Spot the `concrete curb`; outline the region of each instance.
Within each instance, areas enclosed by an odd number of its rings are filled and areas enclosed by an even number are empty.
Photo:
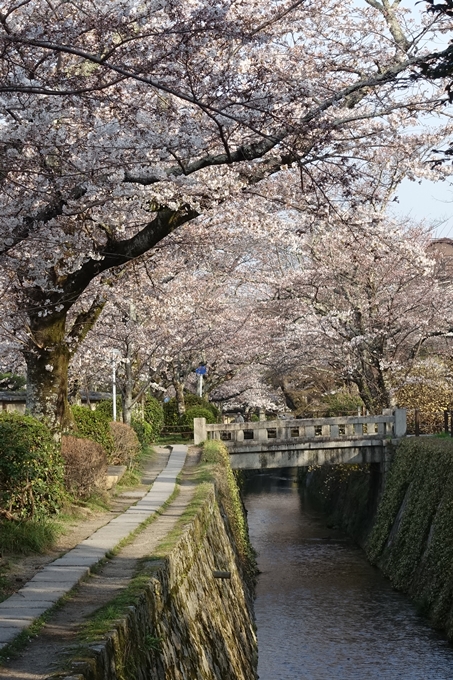
[[[13,641],[19,634],[56,603],[86,576],[90,573],[90,568],[94,566],[121,542],[154,514],[168,499],[174,491],[176,479],[184,464],[187,452],[187,445],[176,445],[171,447],[171,454],[166,467],[156,478],[149,492],[123,513],[109,522],[60,558],[47,565],[40,571],[16,593],[6,600],[0,603],[0,650]]]

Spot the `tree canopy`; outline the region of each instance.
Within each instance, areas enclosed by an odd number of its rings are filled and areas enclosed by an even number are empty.
[[[449,17],[440,11],[432,17],[402,9],[398,0],[368,0],[365,6],[339,0],[279,2],[224,0],[214,4],[204,0],[177,0],[142,3],[130,0],[64,2],[40,0],[4,1],[0,18],[1,183],[0,286],[4,303],[3,330],[5,353],[19,343],[27,364],[28,409],[53,423],[67,421],[67,376],[69,361],[101,312],[119,271],[164,242],[174,231],[195,220],[200,233],[226,218],[238,228],[246,211],[262,215],[266,229],[288,231],[280,212],[297,212],[304,230],[308,220],[364,205],[381,206],[403,175],[438,176],[423,162],[427,151],[450,134],[449,123],[427,135],[417,124],[422,113],[435,111],[444,97],[442,80],[425,88],[423,70],[429,37],[448,26]]]

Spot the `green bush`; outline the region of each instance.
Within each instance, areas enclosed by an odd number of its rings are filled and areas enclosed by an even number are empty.
[[[325,417],[335,417],[342,414],[352,412],[357,413],[357,410],[363,406],[363,402],[359,396],[352,394],[346,390],[339,390],[333,394],[325,395],[320,404],[320,410],[325,408]]]
[[[186,412],[193,407],[197,406],[210,411],[215,420],[210,422],[216,422],[220,416],[220,412],[218,408],[205,399],[196,395],[189,393],[185,393],[185,400]],[[163,406],[165,420],[165,424],[167,427],[182,424],[178,414],[176,398],[173,397],[167,402]]]
[[[64,469],[59,447],[47,426],[31,417],[12,413],[1,413],[0,418],[0,508],[6,518],[24,519],[33,517],[38,519],[57,511],[64,498]]]
[[[151,441],[155,440],[159,434],[160,434],[164,424],[164,412],[162,404],[155,398],[147,394],[145,401],[144,408],[144,421],[151,426],[152,430]]]
[[[72,406],[72,411],[76,425],[76,431],[70,433],[79,437],[89,439],[101,445],[106,450],[109,461],[114,451],[114,441],[109,428],[109,422],[102,411],[91,411],[89,408],[81,406]]]
[[[151,425],[146,421],[138,418],[132,417],[131,422],[131,426],[135,432],[142,448],[143,449],[154,441],[153,433],[153,429]]]
[[[213,424],[217,421],[211,410],[200,406],[193,406],[187,410],[181,419],[181,424],[185,425],[193,432],[193,418],[205,418],[207,423]]]
[[[100,414],[110,423],[113,419],[113,400],[102,400],[97,404],[96,409],[96,413]],[[117,404],[117,418],[119,418],[122,412],[122,405],[121,398],[119,395],[116,400]]]

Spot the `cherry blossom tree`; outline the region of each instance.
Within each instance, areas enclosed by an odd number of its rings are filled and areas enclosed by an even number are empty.
[[[288,359],[291,355],[289,348],[298,353],[299,366],[313,366],[356,384],[362,400],[372,413],[391,405],[392,374],[408,375],[413,364],[428,352],[431,344],[433,352],[438,338],[449,339],[453,320],[453,306],[450,283],[438,281],[436,260],[428,250],[429,234],[418,226],[393,223],[384,215],[361,212],[339,224],[321,223],[305,238],[300,250],[298,266],[293,268],[280,288],[280,296],[287,303],[287,313],[294,318],[285,337]]]
[[[250,269],[248,264],[251,254],[244,248],[251,245],[250,234],[238,244],[238,233],[234,232],[234,242],[222,237],[219,231],[219,239],[187,248],[174,236],[172,246],[122,272],[119,283],[111,293],[97,324],[89,333],[73,359],[71,373],[87,382],[105,383],[115,352],[118,364],[117,374],[123,395],[123,417],[129,422],[132,408],[149,388],[163,392],[171,389],[175,394],[180,416],[185,412],[184,391],[196,391],[195,369],[202,360],[209,366],[204,382],[204,393],[207,397],[213,391],[219,396],[219,388],[267,354],[266,346],[274,326],[268,321],[263,328],[256,286],[250,287]]]
[[[106,299],[101,285],[183,225],[228,211],[239,224],[245,193],[255,200],[273,184],[274,200],[284,203],[298,192],[312,211],[343,201],[381,200],[405,170],[428,172],[419,160],[429,143],[420,133],[402,133],[423,112],[433,109],[443,90],[426,92],[419,80],[404,97],[409,77],[422,59],[424,42],[448,17],[419,20],[394,2],[374,0],[359,8],[354,2],[282,2],[270,7],[261,0],[209,3],[202,0],[138,3],[133,0],[70,3],[39,0],[4,0],[0,15],[1,176],[0,293],[5,302],[4,335],[20,345],[27,364],[27,402],[29,411],[53,424],[67,422],[67,371],[71,357],[101,313]],[[366,192],[367,176],[380,177],[371,194]]]

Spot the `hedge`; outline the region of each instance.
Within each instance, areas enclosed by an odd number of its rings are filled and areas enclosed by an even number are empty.
[[[109,428],[109,422],[102,411],[93,411],[86,407],[80,406],[72,406],[72,411],[76,424],[76,428],[75,432],[71,432],[72,435],[91,440],[101,445],[105,450],[110,461],[114,450],[114,440]]]
[[[33,417],[12,413],[1,413],[0,418],[0,514],[9,519],[17,519],[40,518],[56,512],[65,498],[64,484],[64,466],[59,447],[48,427]]]
[[[216,423],[220,415],[219,409],[204,398],[190,393],[185,393],[185,400],[186,412],[193,407],[197,406],[210,411],[215,420],[211,421]],[[183,424],[177,410],[177,402],[175,396],[163,405],[163,407],[166,427]]]

